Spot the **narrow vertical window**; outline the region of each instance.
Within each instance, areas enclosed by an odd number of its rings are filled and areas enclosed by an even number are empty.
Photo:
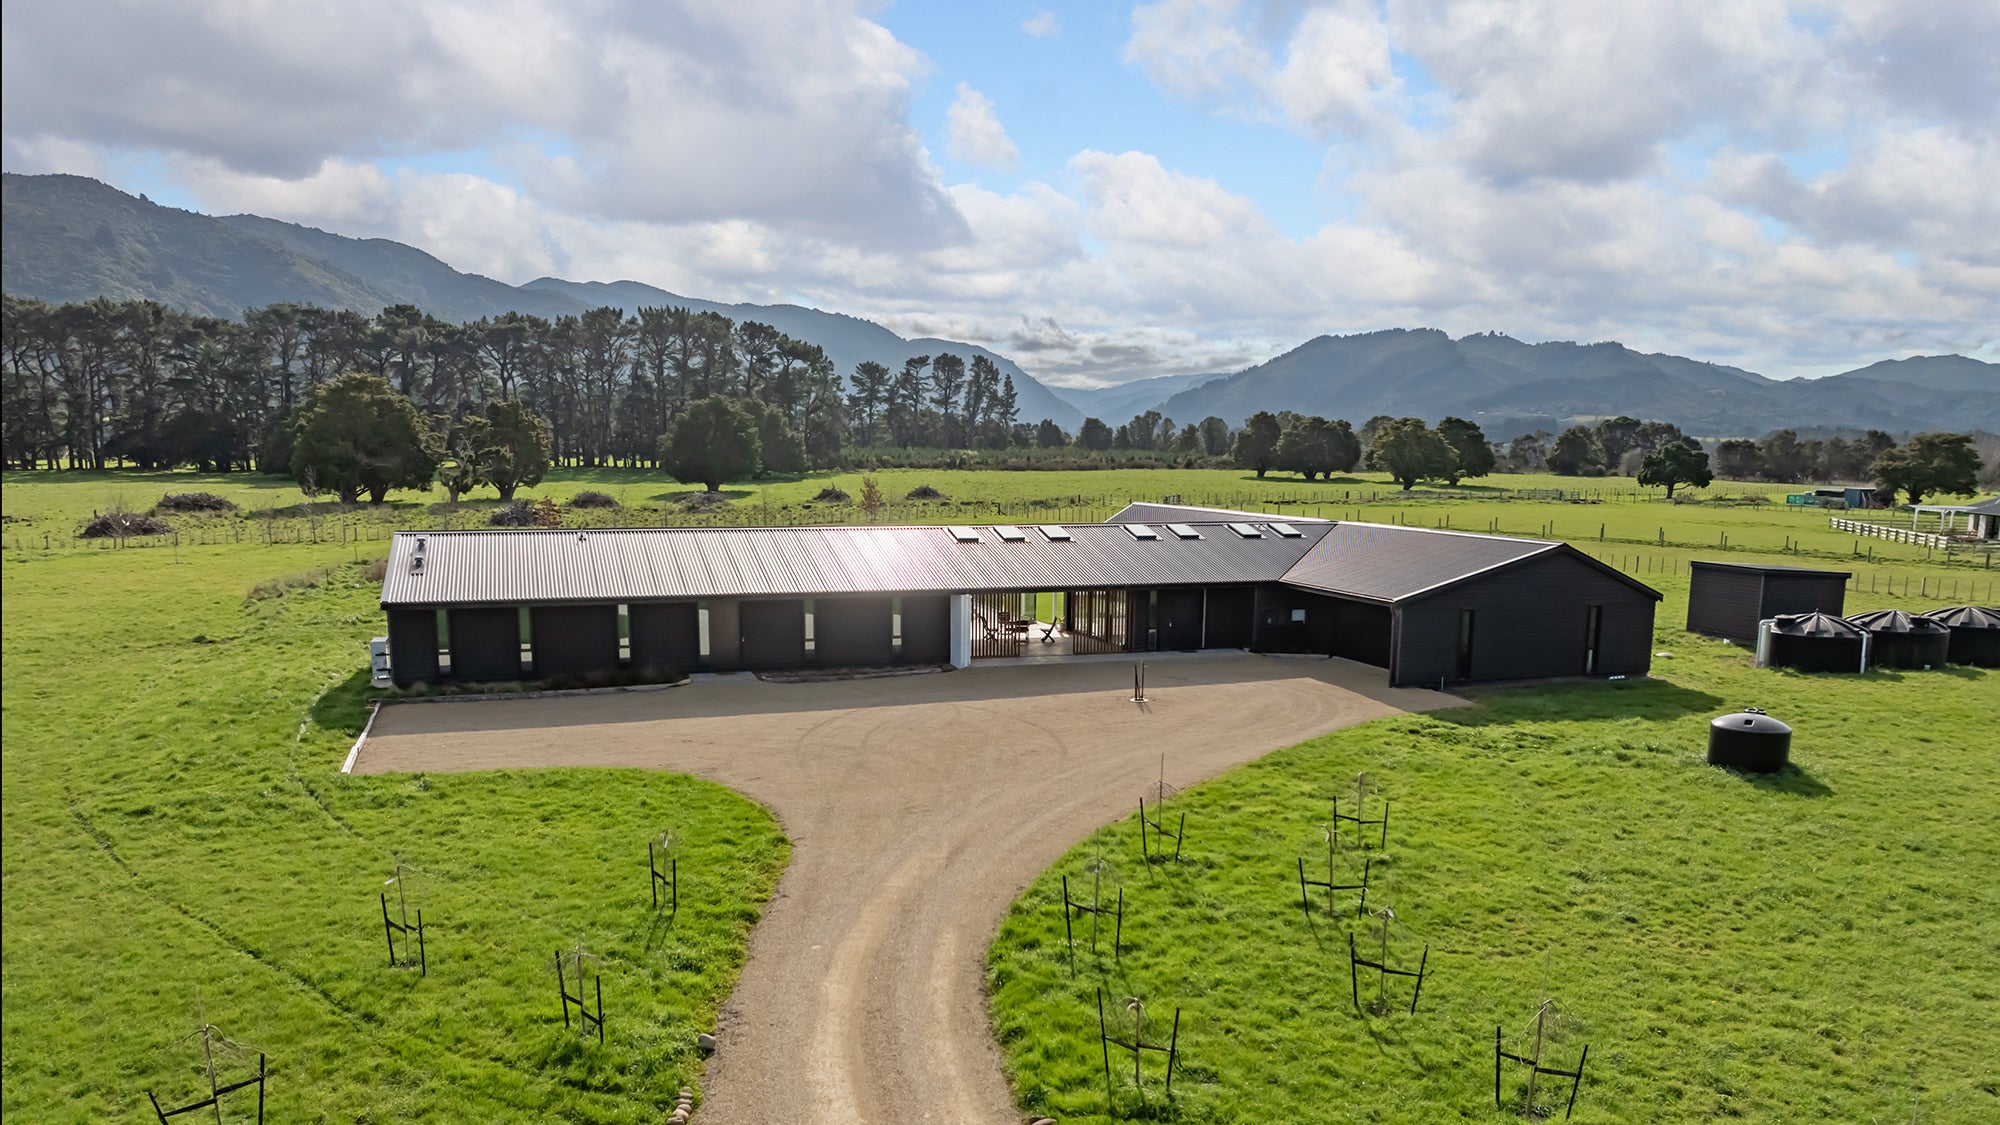
[[[1473,671],[1474,610],[1464,609],[1460,613],[1456,665],[1456,679],[1463,681],[1471,680]]]
[[[439,670],[441,675],[449,675],[452,669],[450,642],[449,614],[443,608],[436,611],[436,626]]]
[[[523,672],[531,671],[533,666],[532,631],[532,617],[529,607],[524,605],[517,608],[517,628],[520,640],[518,654],[521,668]]]
[[[1588,605],[1587,610],[1587,623],[1585,665],[1585,675],[1593,675],[1598,673],[1602,609],[1601,605]]]
[[[712,658],[710,627],[710,603],[706,600],[697,601],[699,641],[699,655],[704,664]]]
[[[806,659],[811,660],[816,659],[815,612],[815,599],[805,599],[803,603],[804,651]]]
[[[631,663],[631,634],[629,605],[621,602],[617,608],[617,623],[619,650],[619,660],[622,665]]]

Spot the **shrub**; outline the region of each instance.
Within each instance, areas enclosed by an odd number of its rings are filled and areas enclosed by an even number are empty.
[[[705,512],[717,510],[729,506],[730,500],[724,493],[717,491],[713,492],[705,491],[690,494],[684,498],[681,505],[684,510],[690,512]]]
[[[172,493],[163,495],[154,508],[154,512],[227,512],[237,510],[238,505],[224,497],[208,492]]]
[[[162,521],[152,517],[124,511],[115,511],[94,516],[79,533],[79,537],[87,539],[110,538],[166,534],[172,531],[171,527]]]
[[[821,490],[814,498],[815,502],[845,503],[852,499],[848,493],[836,486],[829,486]]]
[[[591,509],[613,509],[621,506],[616,498],[605,492],[594,490],[585,490],[574,495],[569,502],[571,507]]]
[[[538,526],[539,520],[536,505],[531,502],[523,500],[514,502],[494,511],[489,518],[489,523],[494,526],[505,527],[531,527]]]
[[[940,501],[948,499],[944,494],[926,483],[917,487],[906,494],[906,499],[916,501]]]

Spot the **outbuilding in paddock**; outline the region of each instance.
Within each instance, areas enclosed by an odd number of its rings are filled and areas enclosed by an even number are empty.
[[[1757,637],[1759,622],[1773,617],[1817,612],[1840,616],[1844,608],[1845,587],[1852,573],[1785,566],[1697,560],[1690,563],[1691,585],[1686,629],[1692,632],[1751,645]]]

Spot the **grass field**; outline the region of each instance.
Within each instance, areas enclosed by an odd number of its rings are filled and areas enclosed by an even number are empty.
[[[1188,816],[1185,862],[1149,868],[1140,858],[1136,815],[1080,844],[1017,901],[989,957],[994,1019],[1022,1107],[1070,1122],[1151,1118],[1196,1122],[1496,1122],[1519,1119],[1494,1109],[1492,1037],[1496,1024],[1519,1055],[1545,980],[1565,1017],[1551,1066],[1568,1067],[1590,1045],[1575,1121],[1985,1122],[2000,1114],[2000,737],[1992,726],[2000,674],[1970,670],[1815,677],[1750,669],[1744,650],[1682,632],[1687,580],[1667,578],[1652,680],[1478,692],[1473,708],[1369,724],[1278,753],[1174,797],[1167,814]],[[1296,862],[1324,880],[1329,802],[1363,771],[1393,804],[1389,844],[1372,868],[1370,904],[1394,909],[1390,962],[1413,968],[1427,942],[1430,972],[1413,1016],[1408,979],[1390,983],[1391,1014],[1360,1015],[1351,1003],[1346,937],[1372,942],[1376,931],[1343,893],[1341,917],[1304,922]],[[1137,995],[1148,1007],[1147,1038],[1165,1037],[1176,1005],[1184,1010],[1173,1110],[1162,1110],[1159,1062],[1151,1062],[1144,1101],[1131,1084],[1130,1055],[1111,1054],[1118,1113],[1108,1118],[1094,994],[1101,986],[1129,1039],[1124,999]],[[1755,781],[1705,766],[1706,719],[1747,705],[1763,706],[1796,726],[1793,772]],[[1084,888],[1099,854],[1127,896],[1123,958],[1081,954],[1071,977],[1063,943],[1060,877]],[[1361,873],[1351,849],[1336,862],[1343,883]]]
[[[377,592],[345,545],[10,553],[4,561],[4,953],[4,1114],[11,1120],[63,1123],[140,1119],[150,1088],[168,1105],[191,1101],[205,1088],[194,1030],[199,1011],[244,1051],[224,1056],[222,1081],[254,1072],[258,1052],[269,1054],[271,1120],[658,1122],[702,1068],[693,1036],[708,1029],[742,962],[747,933],[783,866],[788,848],[764,810],[718,787],[676,775],[606,770],[363,778],[337,772],[363,716],[365,639],[380,629]],[[601,960],[608,1043],[583,1045],[560,1024],[552,956],[581,943]],[[417,869],[410,885],[427,923],[428,976],[387,968],[378,897],[398,858]],[[683,836],[681,910],[670,922],[652,913],[643,863],[647,836],[668,827]],[[253,585],[291,575],[301,583],[282,595],[245,601]],[[10,515],[25,507],[11,477],[4,493]]]
[[[1667,590],[1654,682],[1492,692],[1472,711],[1379,724],[1280,754],[1189,794],[1191,862],[1174,872],[1137,869],[1130,822],[1104,834],[1134,902],[1132,946],[1107,987],[1190,1010],[1178,1120],[1490,1120],[1490,1027],[1524,1023],[1547,954],[1573,1037],[1594,1044],[1578,1120],[1910,1120],[1992,1120],[1996,1094],[2000,807],[1991,673],[1812,678],[1749,671],[1740,651],[1681,634],[1689,557],[1836,564],[1857,574],[1850,610],[1990,598],[1995,571],[1883,540],[1868,559],[1815,513],[1740,499],[1786,487],[1725,485],[1738,502],[1662,505],[1620,479],[1500,478],[1454,498],[1402,498],[1373,476],[1315,485],[1207,470],[878,474],[891,498],[929,482],[954,503],[893,506],[883,519],[1093,519],[1135,497],[1224,504],[1569,538]],[[691,1045],[734,979],[748,928],[784,864],[785,844],[767,815],[736,796],[682,777],[602,771],[352,779],[337,769],[363,718],[362,642],[382,625],[364,566],[394,527],[482,525],[490,500],[446,510],[417,495],[375,511],[307,510],[290,482],[246,475],[9,473],[2,477],[4,617],[0,622],[4,951],[0,1111],[39,1121],[91,1121],[139,1114],[147,1087],[188,1101],[200,1086],[195,1009],[248,1049],[227,1062],[239,1074],[269,1053],[275,1119],[652,1121],[700,1071]],[[1366,768],[1398,802],[1382,887],[1437,963],[1419,1014],[1362,1021],[1345,1010],[1333,926],[1312,937],[1298,922],[1294,862],[1317,847],[1326,793]],[[996,1020],[1024,1102],[1081,1121],[1103,1108],[1087,977],[1071,982],[1052,957],[1049,879],[1081,868],[1087,844],[1026,895],[995,951]],[[1703,719],[1751,702],[1798,721],[1803,772],[1777,787],[1743,782],[1700,765]],[[175,518],[177,535],[119,545],[68,540],[94,509],[150,507],[163,491],[221,491],[245,507],[240,518]],[[580,942],[603,957],[610,1044],[580,1048],[557,1021],[551,954]],[[384,968],[377,895],[398,856],[412,864],[431,933],[429,978]],[[807,503],[830,483],[859,495],[858,474],[743,485],[735,521],[847,522],[853,508]],[[671,825],[685,836],[683,911],[670,927],[652,919],[640,864],[647,834]],[[650,473],[560,472],[532,496],[599,488],[668,521],[682,488]],[[1599,504],[1502,500],[1505,489],[1602,489]]]

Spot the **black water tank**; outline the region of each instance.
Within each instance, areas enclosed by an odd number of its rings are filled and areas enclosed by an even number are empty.
[[[1761,709],[1747,708],[1743,711],[1711,720],[1707,759],[1709,764],[1747,772],[1770,773],[1782,770],[1787,764],[1792,731],[1787,724],[1771,718]]]
[[[1851,624],[1867,630],[1871,636],[1870,663],[1873,667],[1901,669],[1941,669],[1948,660],[1952,631],[1944,622],[1898,610],[1886,609],[1855,615],[1847,619]]]
[[[1921,616],[1945,624],[1950,630],[1947,658],[1950,663],[1978,667],[2000,667],[2000,609],[1975,606],[1957,606],[1927,612]]]

